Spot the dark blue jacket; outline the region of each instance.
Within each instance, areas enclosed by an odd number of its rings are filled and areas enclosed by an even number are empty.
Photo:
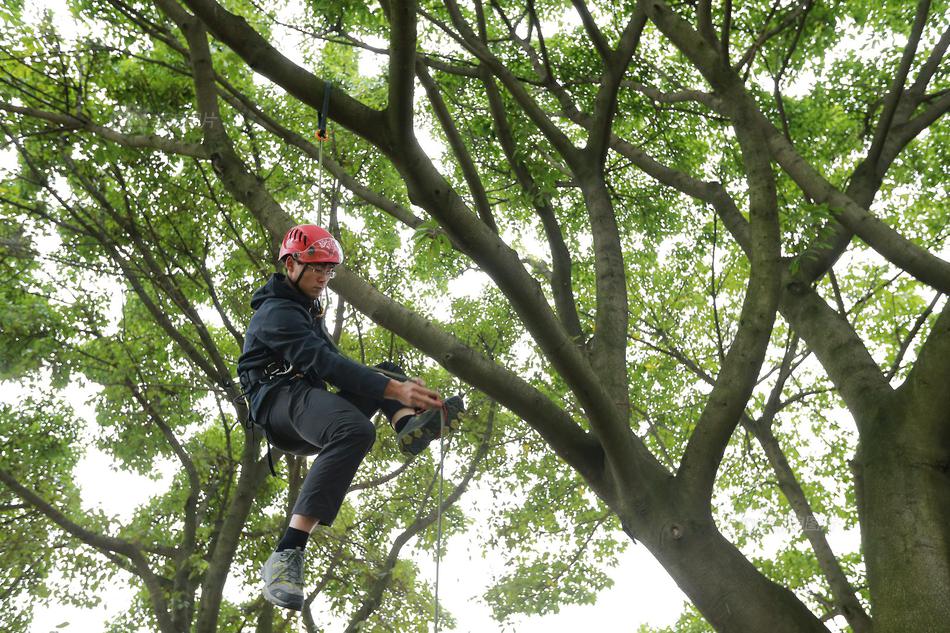
[[[275,274],[252,296],[251,305],[255,311],[245,334],[243,352],[238,361],[238,374],[249,401],[251,419],[257,419],[257,413],[266,400],[268,393],[296,375],[317,387],[324,388],[329,383],[343,390],[382,399],[384,391],[390,379],[342,355],[333,343],[326,330],[319,301],[313,301],[290,285],[283,274]],[[263,370],[274,363],[272,367],[283,367],[287,372],[280,377],[268,379]]]

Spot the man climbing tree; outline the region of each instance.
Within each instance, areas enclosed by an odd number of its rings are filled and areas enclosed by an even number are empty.
[[[286,276],[276,272],[253,296],[251,304],[255,312],[248,327],[238,369],[243,388],[249,399],[251,419],[265,430],[269,442],[284,451],[298,455],[317,455],[300,490],[287,531],[263,567],[264,597],[275,605],[300,611],[304,601],[304,548],[315,525],[331,525],[357,469],[375,440],[375,428],[369,418],[381,409],[396,431],[400,449],[409,456],[420,452],[457,418],[464,405],[459,395],[444,399],[416,378],[401,380],[387,376],[402,376],[402,369],[388,361],[372,369],[348,359],[339,352],[325,328],[324,312],[319,299],[343,258],[341,245],[322,227],[306,224],[293,227],[283,238],[278,260],[286,267]],[[336,394],[327,391],[327,382],[341,389]]]

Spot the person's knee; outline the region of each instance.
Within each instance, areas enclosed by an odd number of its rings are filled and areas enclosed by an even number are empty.
[[[374,443],[376,438],[376,428],[370,420],[365,418],[358,420],[354,420],[351,424],[347,425],[347,434],[350,439],[355,445],[360,447],[364,452],[368,452]]]

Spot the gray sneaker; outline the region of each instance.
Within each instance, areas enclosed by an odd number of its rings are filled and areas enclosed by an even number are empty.
[[[298,611],[302,610],[303,605],[304,567],[304,553],[302,549],[291,549],[272,553],[262,568],[263,588],[263,594],[266,600],[277,606]]]
[[[400,449],[404,454],[415,455],[424,450],[429,443],[440,436],[443,430],[451,432],[459,427],[458,417],[460,412],[464,411],[464,404],[461,396],[451,396],[444,401],[444,406],[447,413],[447,420],[443,427],[442,412],[441,408],[430,409],[411,417],[397,434],[397,439]]]

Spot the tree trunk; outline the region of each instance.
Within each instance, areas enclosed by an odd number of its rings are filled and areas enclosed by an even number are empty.
[[[707,620],[720,633],[828,633],[828,629],[791,591],[771,581],[755,568],[743,554],[719,532],[710,516],[700,516],[685,512],[678,516],[658,516],[647,521],[633,513],[621,517],[657,559]]]
[[[875,633],[936,632],[950,628],[950,475],[947,468],[950,463],[950,410],[933,403],[899,398],[899,409],[890,417],[883,416],[860,443],[857,460],[862,496],[860,500],[862,535],[871,598],[871,608]]]

